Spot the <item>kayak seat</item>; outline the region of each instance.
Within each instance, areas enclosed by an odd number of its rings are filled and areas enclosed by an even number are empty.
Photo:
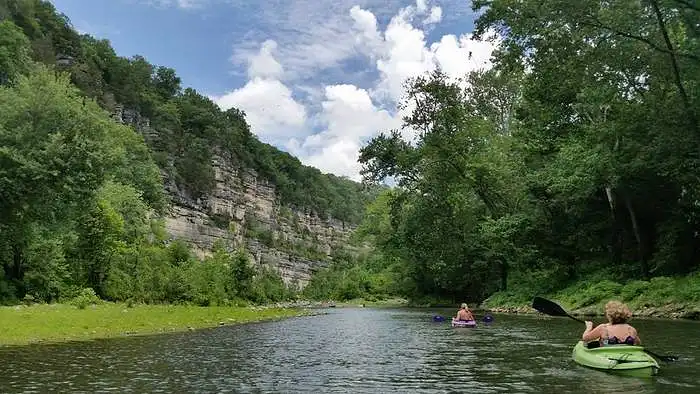
[[[586,343],[586,348],[591,349],[597,348],[600,347],[600,342],[598,341],[593,341]]]

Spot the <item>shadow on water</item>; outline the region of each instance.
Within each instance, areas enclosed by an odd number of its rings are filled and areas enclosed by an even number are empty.
[[[116,339],[59,345],[41,345],[0,349],[0,362],[3,367],[0,389],[1,393],[60,392],[346,392],[501,393],[700,393],[698,323],[638,320],[634,323],[645,341],[654,351],[683,355],[682,361],[664,365],[660,377],[653,379],[640,379],[615,376],[577,366],[571,359],[571,349],[584,327],[567,319],[539,319],[533,316],[494,315],[495,321],[489,325],[481,324],[476,328],[452,328],[448,318],[443,322],[432,322],[434,313],[451,316],[456,311],[403,309],[337,308],[324,315],[158,336]]]

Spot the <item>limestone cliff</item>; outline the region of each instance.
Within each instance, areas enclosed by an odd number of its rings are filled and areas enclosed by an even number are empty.
[[[303,288],[308,282],[313,272],[329,264],[333,250],[345,248],[349,236],[354,227],[333,218],[323,220],[313,213],[294,210],[281,204],[276,195],[275,186],[259,176],[252,170],[242,169],[219,156],[215,156],[212,164],[215,172],[216,186],[209,195],[196,199],[192,198],[164,173],[165,187],[172,201],[166,220],[166,229],[173,238],[185,240],[200,257],[208,255],[215,242],[220,241],[232,248],[245,247],[256,264],[278,269],[284,281],[288,284]],[[135,112],[117,107],[114,117],[117,121],[131,125],[141,132],[147,139],[154,134],[147,119]]]

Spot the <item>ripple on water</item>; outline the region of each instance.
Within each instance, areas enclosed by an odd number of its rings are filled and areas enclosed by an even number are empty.
[[[333,392],[376,393],[392,392],[439,393],[465,392],[484,393],[562,393],[566,392],[607,393],[697,392],[700,377],[696,376],[700,347],[677,344],[670,339],[658,345],[683,351],[683,361],[664,368],[665,375],[653,381],[616,377],[581,367],[571,361],[571,349],[581,328],[565,319],[540,320],[524,317],[498,316],[495,324],[471,329],[452,329],[448,323],[436,324],[431,321],[431,312],[373,309],[332,309],[329,314],[315,317],[148,337],[137,337],[54,346],[35,346],[0,350],[0,360],[4,372],[0,384],[0,393],[22,393],[56,391],[118,393],[165,392],[207,393],[212,392]]]

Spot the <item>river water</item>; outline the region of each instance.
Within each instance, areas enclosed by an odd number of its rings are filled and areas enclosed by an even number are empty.
[[[648,348],[658,353],[681,355],[681,361],[663,365],[659,376],[651,380],[615,376],[578,366],[571,359],[571,349],[585,326],[568,319],[530,316],[498,315],[490,326],[481,325],[474,329],[452,329],[448,322],[434,323],[431,318],[434,313],[446,315],[457,311],[358,308],[354,309],[337,308],[323,315],[165,335],[104,340],[67,344],[0,348],[0,393],[87,392],[188,393],[235,392],[250,393],[348,392],[355,393],[455,393],[700,393],[700,323],[686,321],[638,320],[633,321]]]

